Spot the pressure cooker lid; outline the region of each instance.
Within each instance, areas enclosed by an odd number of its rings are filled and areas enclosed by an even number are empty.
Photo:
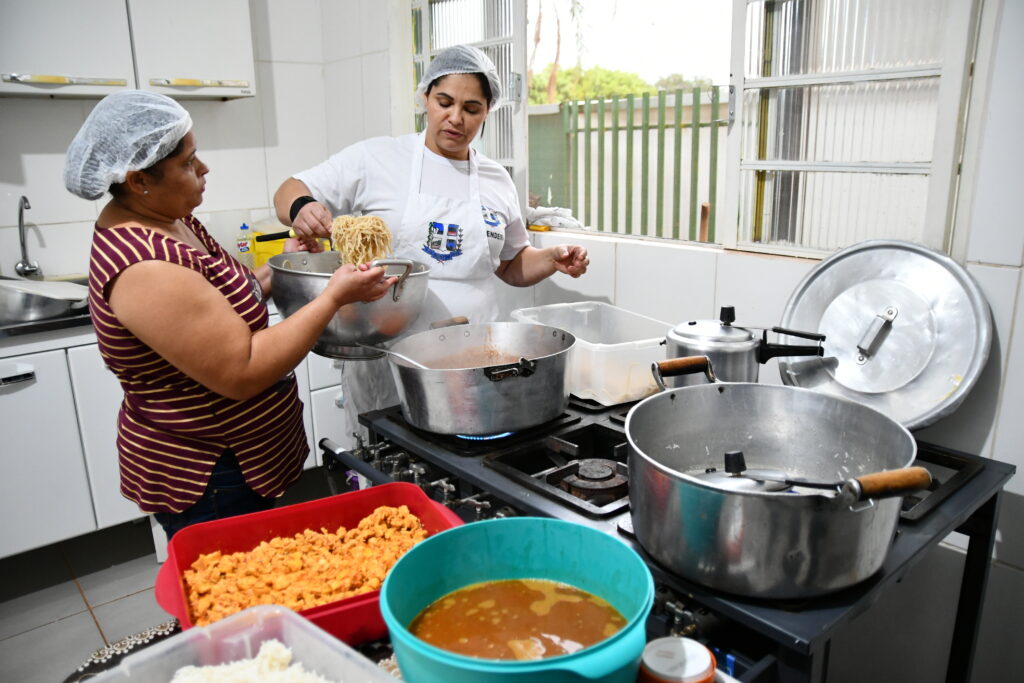
[[[693,320],[681,323],[670,330],[668,336],[670,341],[683,344],[704,343],[727,344],[748,343],[754,339],[754,334],[749,330],[742,327],[734,327],[735,313],[734,306],[721,307],[720,320]]]
[[[669,337],[672,340],[692,343],[696,342],[735,343],[745,343],[751,341],[754,337],[750,330],[740,327],[734,327],[715,320],[700,320],[681,323],[670,330]]]
[[[797,287],[786,305],[781,326],[794,329],[814,329],[825,335],[823,357],[780,357],[779,368],[783,383],[858,400],[885,413],[909,429],[922,428],[955,411],[975,384],[988,358],[992,333],[990,309],[974,279],[950,257],[920,245],[902,241],[870,240],[839,251],[816,266]]]

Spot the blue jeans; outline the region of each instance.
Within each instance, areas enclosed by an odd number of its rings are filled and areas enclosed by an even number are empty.
[[[215,464],[210,479],[202,497],[192,506],[179,513],[155,513],[154,518],[163,528],[169,541],[178,530],[192,524],[270,509],[274,506],[274,500],[262,497],[251,489],[246,483],[238,462],[231,450],[227,449]]]

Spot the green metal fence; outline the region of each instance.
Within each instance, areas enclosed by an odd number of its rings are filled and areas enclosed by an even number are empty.
[[[718,193],[725,167],[718,161],[725,152],[725,137],[718,129],[728,124],[728,98],[722,96],[723,86],[604,99],[560,104],[562,140],[560,160],[554,160],[550,144],[536,160],[533,154],[535,129],[545,141],[551,140],[553,131],[550,122],[542,136],[541,121],[530,117],[531,152],[530,171],[531,192],[540,196],[542,191],[557,204],[560,199],[582,223],[602,232],[714,242]],[[535,180],[549,182],[542,190],[536,190]]]

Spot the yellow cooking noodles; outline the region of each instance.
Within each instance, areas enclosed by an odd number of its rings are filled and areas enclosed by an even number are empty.
[[[341,263],[347,263],[355,265],[387,257],[391,252],[391,234],[387,226],[381,218],[372,215],[358,216],[343,215],[334,218],[331,230],[331,237],[340,256]]]

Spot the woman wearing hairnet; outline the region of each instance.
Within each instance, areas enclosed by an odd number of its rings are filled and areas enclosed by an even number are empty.
[[[122,494],[159,521],[169,537],[188,524],[267,508],[300,476],[308,451],[293,368],[303,359],[340,306],[355,301],[372,301],[384,295],[396,278],[383,279],[383,268],[344,266],[335,273],[324,293],[279,324],[269,328],[265,302],[270,277],[262,272],[263,285],[217,243],[191,214],[201,203],[209,169],[199,158],[188,112],[166,96],[140,91],[121,91],[99,101],[68,148],[64,172],[65,186],[74,194],[94,201],[109,191],[111,198],[101,210],[94,229],[89,272],[89,306],[102,358],[125,390],[116,428]]]
[[[430,263],[429,293],[412,331],[455,316],[467,316],[471,322],[493,322],[498,316],[495,276],[513,286],[530,286],[560,271],[576,278],[585,272],[589,263],[584,247],[560,245],[539,250],[529,245],[514,183],[501,165],[469,148],[491,110],[500,105],[501,89],[495,65],[481,50],[468,46],[456,46],[437,53],[416,89],[417,105],[426,108],[426,129],[422,134],[374,138],[347,147],[320,164],[285,180],[274,197],[278,217],[314,250],[319,248],[313,239],[329,235],[333,215],[379,215],[390,229],[395,256]],[[386,360],[345,362],[342,376],[346,409],[352,426],[358,413],[399,403]]]

